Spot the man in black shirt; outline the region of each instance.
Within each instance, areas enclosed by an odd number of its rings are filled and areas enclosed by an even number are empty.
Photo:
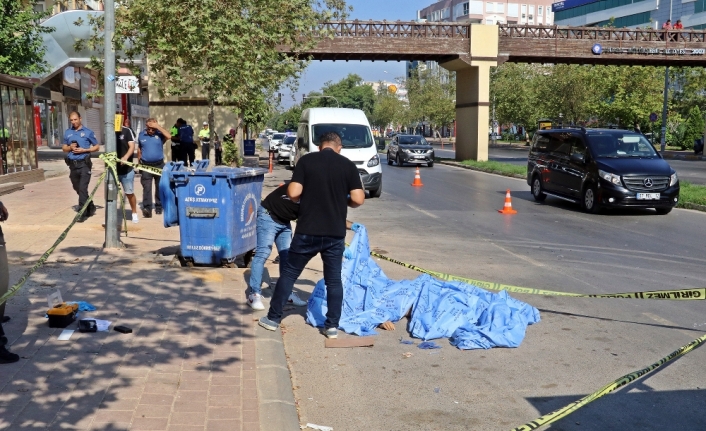
[[[116,132],[117,156],[121,161],[125,161],[132,162],[137,138],[130,127],[129,119],[125,118],[124,123],[120,132]],[[118,176],[120,182],[124,193],[130,205],[132,214],[132,219],[133,223],[138,223],[137,207],[136,198],[134,194],[134,181],[135,173],[131,166],[123,164],[119,164],[116,168]]]
[[[276,330],[282,318],[283,309],[293,289],[293,285],[311,258],[320,253],[324,266],[324,277],[327,289],[327,318],[321,331],[327,338],[336,338],[341,312],[343,293],[341,274],[342,259],[345,246],[346,215],[348,206],[355,208],[364,203],[364,193],[358,171],[354,163],[340,154],[342,146],[341,138],[337,133],[329,132],[320,137],[320,151],[308,154],[300,159],[296,166],[291,182],[287,189],[287,194],[292,201],[300,203],[300,211],[296,229],[286,261],[281,267],[281,272],[272,297],[268,315],[259,319],[259,325],[269,330]]]

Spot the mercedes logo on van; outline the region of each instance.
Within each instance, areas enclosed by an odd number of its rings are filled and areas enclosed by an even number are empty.
[[[643,180],[643,183],[646,188],[651,188],[653,185],[653,180],[651,178],[647,178]]]

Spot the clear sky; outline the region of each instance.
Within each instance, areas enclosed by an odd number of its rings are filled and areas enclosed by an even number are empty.
[[[326,81],[337,81],[352,73],[357,74],[367,81],[393,81],[398,77],[405,77],[405,62],[400,62],[340,61],[334,62],[330,61],[316,62],[311,63],[299,82],[299,89],[296,94],[291,94],[288,89],[282,90],[282,104],[285,108],[302,101],[302,94],[320,89]],[[407,21],[416,19],[416,11],[436,2],[433,0],[347,0],[347,4],[354,7],[349,19],[370,20],[384,20],[393,21],[400,20]]]

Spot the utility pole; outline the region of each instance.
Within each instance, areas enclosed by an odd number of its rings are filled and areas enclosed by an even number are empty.
[[[113,39],[115,28],[115,9],[114,0],[104,0],[104,18],[105,22],[104,41],[104,99],[105,149],[106,153],[116,152],[115,119],[116,104],[115,99],[115,53],[113,43]],[[105,239],[104,248],[120,248],[117,211],[117,179],[113,175],[111,170],[106,167],[108,171],[105,182],[106,186],[105,194],[106,198]]]
[[[660,150],[663,155],[666,148],[666,134],[667,118],[668,98],[669,76],[669,68],[667,65],[665,68],[665,78],[663,99],[662,120],[661,132],[660,143]]]

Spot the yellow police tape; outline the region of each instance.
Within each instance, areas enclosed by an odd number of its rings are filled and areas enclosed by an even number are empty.
[[[597,391],[566,406],[514,429],[511,431],[528,431],[535,430],[542,426],[552,423],[572,413],[582,407],[609,393],[614,391],[620,387],[625,386],[646,375],[665,364],[673,360],[690,352],[700,345],[706,342],[706,334],[681,347],[667,356],[644,368],[625,375],[606,385]]]
[[[4,303],[18,292],[32,274],[44,264],[50,255],[54,252],[57,247],[66,237],[69,231],[78,221],[87,209],[100,185],[106,177],[107,172],[104,172],[99,178],[97,183],[82,208],[77,213],[73,220],[61,234],[51,247],[42,255],[35,265],[32,266],[20,279],[17,283],[10,287],[10,288],[5,294],[0,297],[0,306]]]
[[[706,299],[706,288],[698,288],[674,290],[665,290],[604,294],[584,294],[528,288],[466,278],[428,270],[414,265],[403,262],[397,260],[375,252],[370,252],[371,256],[377,257],[413,270],[430,275],[437,278],[448,281],[459,281],[470,284],[489,290],[503,290],[514,293],[555,296],[579,297],[588,298],[624,298],[641,299],[674,300],[702,300]]]
[[[4,303],[18,292],[26,282],[31,275],[45,263],[48,258],[65,238],[70,230],[77,222],[87,209],[89,204],[93,201],[94,196],[98,189],[101,183],[105,180],[108,170],[102,173],[84,205],[77,213],[73,220],[65,230],[63,231],[55,242],[40,258],[20,279],[17,283],[10,287],[6,293],[0,297],[0,306]],[[118,163],[123,163],[129,165],[138,170],[149,172],[153,174],[162,176],[162,169],[137,164],[130,162],[121,162],[118,158],[116,152],[102,154],[99,156],[104,162],[109,170],[114,176],[117,182],[118,177],[116,167]],[[120,198],[124,210],[124,201],[121,193]],[[127,232],[127,224],[125,220],[125,231]]]

